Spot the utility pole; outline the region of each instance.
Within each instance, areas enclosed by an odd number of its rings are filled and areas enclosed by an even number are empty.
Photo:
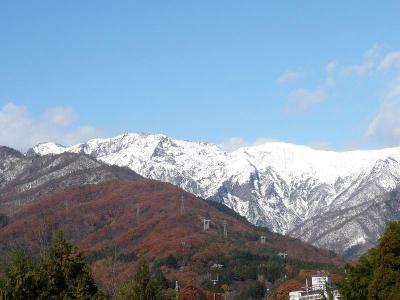
[[[185,212],[185,208],[184,199],[185,201],[183,194],[181,197],[180,213],[182,216]]]
[[[228,233],[227,230],[227,222],[225,219],[223,222],[224,231],[223,232],[224,238],[227,238]]]
[[[136,205],[136,217],[139,218],[140,214],[140,205],[138,202]]]
[[[213,296],[214,300],[216,300],[216,285],[219,280],[219,277],[217,273],[217,278],[215,279],[211,279],[212,283],[213,281],[214,289],[214,294]]]
[[[15,207],[15,201],[13,201],[10,206],[9,209],[9,214],[12,219],[14,217]]]
[[[67,198],[65,201],[65,208],[66,218],[68,221],[69,217],[69,201]]]
[[[179,298],[179,284],[177,280],[175,283],[176,300],[180,299]]]
[[[308,278],[306,278],[306,289],[307,297],[309,295],[309,291]]]

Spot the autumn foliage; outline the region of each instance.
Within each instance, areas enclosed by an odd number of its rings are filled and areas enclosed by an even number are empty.
[[[263,253],[267,255],[281,251],[287,251],[289,255],[304,261],[339,264],[341,260],[327,252],[308,245],[299,240],[272,233],[252,225],[232,213],[226,213],[205,201],[170,184],[147,179],[119,180],[72,188],[40,198],[28,205],[23,206],[8,222],[7,226],[0,229],[0,254],[16,246],[28,248],[36,255],[40,255],[49,247],[52,234],[56,229],[62,229],[67,239],[74,241],[87,257],[96,279],[113,291],[118,284],[126,281],[135,271],[137,264],[137,254],[143,253],[150,262],[173,255],[178,258],[179,265],[194,264],[206,269],[208,263],[218,255],[222,255],[239,248],[246,251]],[[189,280],[197,275],[193,272],[189,275],[186,268],[178,269],[169,268],[166,272],[166,276],[172,279],[187,276],[185,280]],[[211,220],[210,230],[203,231],[203,217]],[[228,238],[223,238],[223,226],[225,220],[228,225]],[[262,245],[259,241],[261,235],[267,235],[267,243]],[[184,210],[181,209],[182,196],[184,200]]]
[[[302,285],[298,280],[292,279],[287,281],[286,281],[279,286],[276,293],[276,300],[289,300],[289,292],[293,291],[300,290],[302,289]]]

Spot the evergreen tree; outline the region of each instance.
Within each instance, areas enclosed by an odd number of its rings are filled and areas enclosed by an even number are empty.
[[[35,266],[29,257],[20,251],[17,251],[11,256],[10,263],[6,270],[5,275],[0,285],[0,299],[4,300],[9,299],[36,299],[38,295],[38,291],[37,276]]]
[[[395,300],[400,298],[400,222],[393,222],[389,224],[384,236],[381,239],[377,249],[376,268],[368,288],[368,300]]]
[[[345,270],[346,274],[342,283],[341,284],[340,293],[343,299],[348,300],[366,300],[368,296],[368,287],[373,275],[376,263],[376,249],[371,249],[368,253],[360,258],[358,264],[354,266],[346,265]]]
[[[159,288],[156,280],[152,275],[150,271],[149,266],[147,262],[143,256],[141,256],[138,262],[137,271],[134,278],[133,287],[133,300],[155,300],[159,299]]]
[[[341,284],[340,293],[343,300],[398,300],[400,293],[400,221],[389,223],[386,232],[380,240],[378,247],[370,249],[368,253],[360,258],[358,263],[354,266],[346,265],[346,275]]]
[[[196,296],[196,300],[207,300],[207,298],[203,291],[200,290],[197,294]]]
[[[130,300],[135,299],[134,296],[134,287],[133,282],[134,281],[130,280],[124,283],[122,283],[118,288],[115,297],[116,300]]]
[[[39,295],[38,299],[92,299],[100,296],[99,292],[90,273],[90,269],[86,263],[84,257],[76,247],[66,241],[63,235],[62,231],[57,231],[53,244],[48,251],[46,256],[43,262],[40,266],[39,271],[40,284],[44,287]]]

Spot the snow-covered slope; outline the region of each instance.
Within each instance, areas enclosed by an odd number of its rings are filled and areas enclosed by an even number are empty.
[[[102,161],[120,166],[126,166],[146,177],[164,181],[177,185],[199,196],[226,204],[255,224],[265,226],[274,231],[292,235],[339,252],[343,254],[357,246],[365,244],[367,240],[373,244],[376,240],[376,231],[382,230],[387,219],[382,219],[378,229],[372,230],[371,226],[351,226],[343,232],[340,225],[353,219],[356,215],[370,213],[365,207],[370,207],[371,203],[379,202],[382,196],[398,187],[400,183],[400,148],[391,148],[379,150],[339,152],[317,150],[307,147],[284,143],[270,142],[257,146],[241,148],[231,153],[224,152],[217,145],[177,140],[172,139],[164,135],[134,134],[122,135],[107,139],[96,139],[70,147],[65,147],[52,143],[37,144],[31,151],[41,155],[65,152],[84,152]],[[328,218],[332,212],[351,209],[350,213]],[[323,233],[325,229],[330,231],[329,240],[316,238],[317,235],[327,237]],[[301,228],[307,228],[306,232]]]
[[[19,152],[11,148],[0,146],[0,214],[9,214],[19,207],[38,198],[55,192],[62,191],[69,188],[86,184],[96,184],[111,180],[123,179],[134,180],[134,179],[143,178],[128,168],[120,168],[106,164],[91,157],[85,154],[64,153],[48,156],[26,156]]]

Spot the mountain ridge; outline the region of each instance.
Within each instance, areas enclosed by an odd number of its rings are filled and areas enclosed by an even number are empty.
[[[141,177],[128,168],[120,168],[115,166],[111,166],[95,159],[83,153],[62,153],[54,155],[41,156],[29,155],[24,155],[18,151],[7,147],[0,147],[0,209],[7,210],[22,206],[30,202],[39,197],[74,186],[78,186],[86,184],[93,184],[113,179],[119,179],[128,178],[133,180]]]
[[[280,233],[289,233],[306,241],[311,240],[310,236],[304,236],[299,228],[314,217],[328,215],[330,211],[336,211],[358,205],[370,201],[380,201],[381,196],[394,190],[400,184],[400,148],[387,148],[380,150],[360,150],[341,152],[313,149],[309,147],[277,142],[268,142],[260,145],[240,148],[232,152],[223,151],[215,144],[177,140],[161,134],[141,134],[131,133],[105,139],[96,139],[70,147],[62,147],[50,142],[34,146],[32,152],[42,155],[66,152],[85,153],[109,164],[128,167],[144,177],[172,183],[200,197],[223,203],[245,217],[254,224],[263,226]],[[376,243],[376,237],[369,237],[369,228],[347,233],[352,241],[348,242],[347,237],[333,236],[334,244],[318,240],[313,240],[314,245],[326,247],[345,255],[348,249],[358,245],[366,252],[367,245],[363,245],[362,240],[370,240]],[[315,237],[320,229],[315,223],[310,234]],[[354,211],[346,220],[354,218],[359,212]],[[378,230],[384,232],[383,224]],[[335,219],[331,221],[340,224]]]

